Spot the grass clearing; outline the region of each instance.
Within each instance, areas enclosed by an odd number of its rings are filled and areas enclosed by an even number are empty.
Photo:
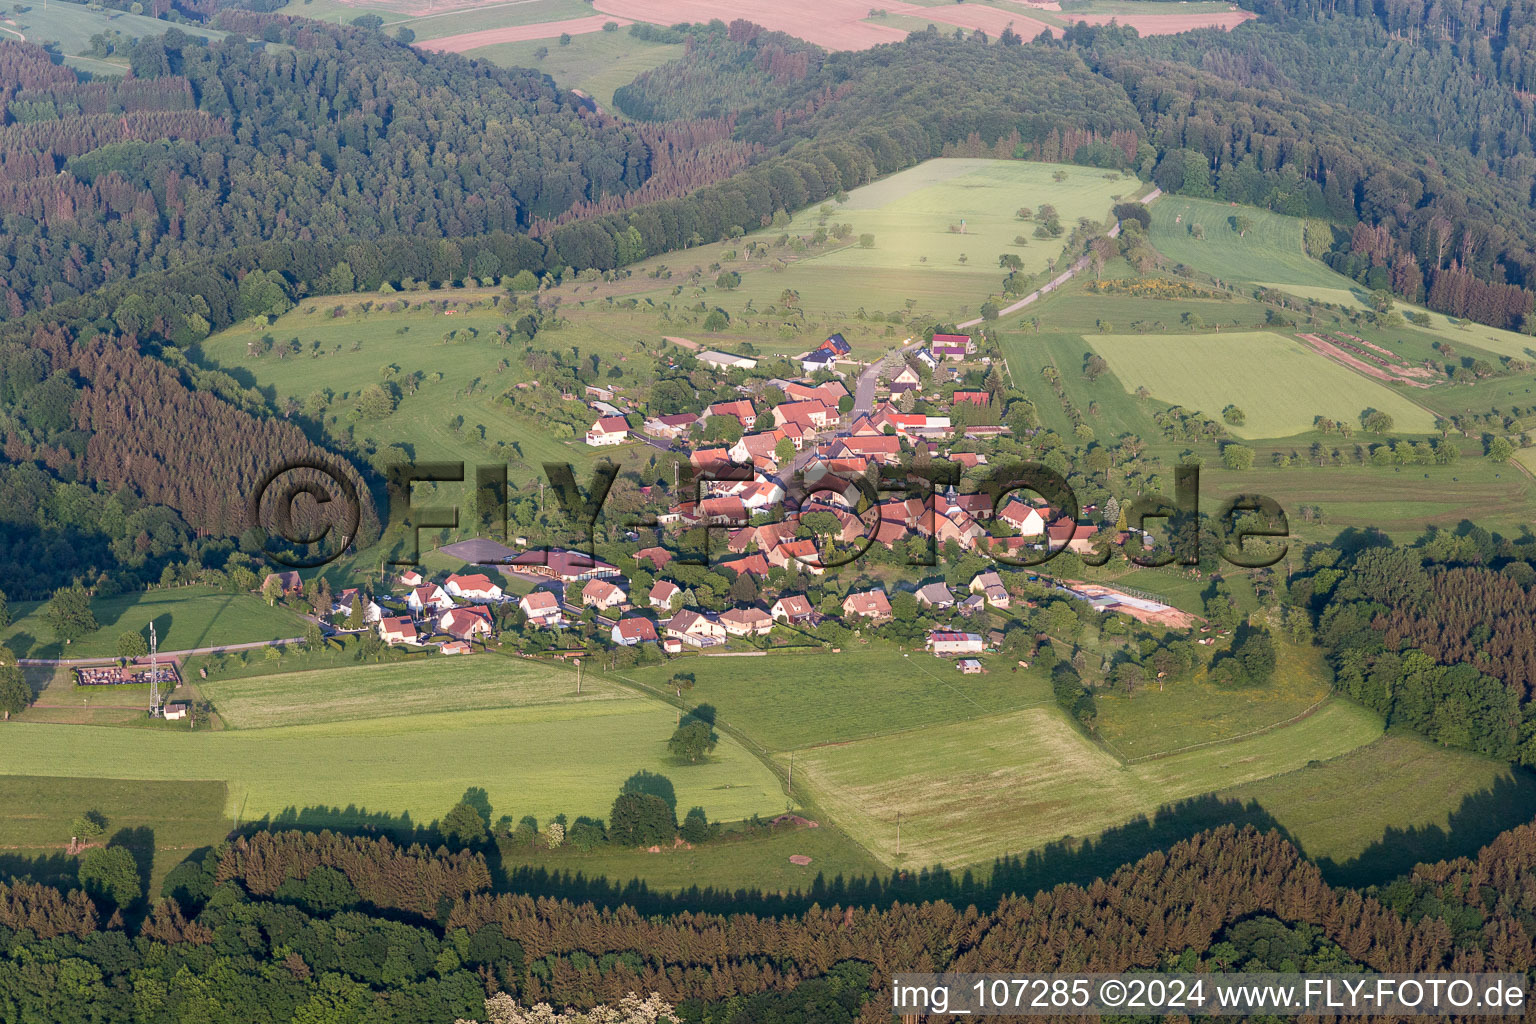
[[[1219,418],[1227,405],[1236,404],[1246,413],[1246,424],[1228,428],[1241,438],[1279,438],[1310,431],[1315,417],[1321,415],[1358,425],[1363,410],[1377,408],[1392,415],[1398,433],[1428,433],[1434,426],[1434,415],[1397,393],[1324,358],[1290,338],[1267,332],[1243,332],[1206,335],[1099,335],[1084,338],[1104,358],[1128,390],[1144,385],[1159,399]]]
[[[91,50],[91,36],[116,32],[129,40],[162,35],[173,26],[189,35],[213,40],[222,39],[227,33],[187,23],[179,24],[118,10],[92,10],[80,3],[28,3],[26,13],[10,11],[5,14],[4,26],[8,31],[0,33],[0,39],[13,40],[18,32],[29,42],[38,44],[57,43],[59,52],[66,54],[65,63],[94,75],[126,73],[128,67],[126,44],[108,58],[77,56]]]
[[[161,650],[166,652],[297,637],[303,634],[303,621],[283,606],[271,607],[254,594],[233,594],[206,586],[191,586],[119,595],[95,600],[90,603],[100,629],[66,646],[57,640],[46,619],[46,602],[19,602],[12,606],[15,621],[0,632],[0,643],[22,658],[115,658],[117,638],[126,631],[147,631],[148,623],[154,621]]]
[[[1350,291],[1357,285],[1306,254],[1302,244],[1304,220],[1249,206],[1169,195],[1152,204],[1149,237],[1155,247],[1167,257],[1228,281],[1283,283],[1286,290],[1294,290],[1292,286]],[[1235,218],[1246,217],[1251,226],[1242,234],[1234,226]]]
[[[192,851],[222,840],[228,831],[226,786],[218,782],[172,780],[131,780],[104,778],[14,775],[0,777],[0,849],[2,857],[52,857],[63,853],[70,839],[70,823],[87,810],[98,810],[109,818],[104,839],[128,845],[142,861],[150,860],[150,893],[157,894],[163,877]]]
[[[1501,831],[1529,822],[1536,813],[1536,774],[1467,752],[1452,750],[1411,734],[1394,732],[1342,756],[1223,792],[1220,796],[1257,801],[1337,884],[1360,885],[1382,882],[1410,869],[1414,864],[1474,854]]]
[[[876,651],[754,657],[701,657],[627,671],[624,675],[646,685],[664,689],[674,672],[693,673],[697,685],[684,693],[689,702],[713,705],[724,723],[737,727],[770,750],[783,751],[938,725],[1041,705],[1052,699],[1049,683],[1034,672],[1009,672],[1002,659],[985,659],[989,672],[975,676],[962,676],[951,663],[916,650],[907,656],[893,649]]]
[[[201,689],[230,727],[240,729],[335,722],[399,715],[514,707],[562,706],[642,700],[636,694],[599,679],[584,680],[581,694],[577,696],[575,673],[549,663],[477,653],[446,661],[437,658],[404,663],[324,669],[203,683]]]
[[[568,45],[552,44],[549,39],[504,43],[467,51],[466,56],[490,61],[501,66],[533,68],[549,76],[562,88],[579,89],[591,97],[604,111],[612,108],[614,90],[631,82],[641,73],[683,56],[683,44],[661,44],[637,39],[622,29],[617,32],[596,32],[573,35]],[[536,55],[541,49],[547,52],[542,58]]]
[[[0,774],[25,775],[47,772],[134,779],[160,779],[167,776],[228,782],[227,814],[243,823],[296,810],[310,823],[352,827],[405,816],[418,825],[437,819],[471,786],[484,786],[497,813],[605,817],[622,782],[643,768],[671,778],[681,806],[703,805],[713,819],[732,820],[783,809],[783,799],[775,776],[738,745],[724,737],[708,763],[677,767],[665,750],[677,713],[661,703],[639,699],[468,712],[438,713],[258,729],[180,733],[103,727],[33,724],[23,719],[7,723]]]
[[[1098,694],[1098,732],[1106,743],[1124,758],[1137,759],[1172,752],[1197,744],[1221,740],[1280,725],[1307,711],[1326,698],[1331,689],[1329,671],[1318,649],[1283,642],[1277,645],[1278,668],[1271,683],[1263,687],[1223,688],[1203,678],[1172,685],[1160,692],[1154,685],[1143,686],[1130,699],[1119,693]]]
[[[1382,734],[1380,719],[1353,705],[1335,700],[1295,725],[1251,738],[1127,766],[1077,732],[1055,707],[1034,709],[796,753],[797,785],[806,785],[833,816],[885,863],[966,865],[1036,848],[1067,836],[1088,837],[1141,815],[1150,815],[1165,804],[1279,774],[1353,750]],[[900,856],[896,844],[896,812],[901,812]]]

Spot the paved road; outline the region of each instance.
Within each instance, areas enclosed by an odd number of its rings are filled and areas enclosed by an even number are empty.
[[[869,415],[873,409],[875,390],[880,369],[886,357],[883,356],[870,364],[857,378],[855,390],[855,402],[851,418],[856,419],[860,416]],[[922,347],[923,343],[919,342],[898,350],[897,354],[904,355]]]
[[[999,310],[999,317],[1009,315],[1035,302],[1042,296],[1054,291],[1088,266],[1091,259],[1086,255],[1081,257],[1066,270],[1046,284],[1006,307]],[[1144,205],[1148,205],[1162,195],[1160,189],[1155,188],[1139,201]],[[959,329],[973,327],[984,322],[980,316],[958,324]],[[1120,234],[1120,224],[1118,223],[1108,231],[1108,237],[1115,238]]]

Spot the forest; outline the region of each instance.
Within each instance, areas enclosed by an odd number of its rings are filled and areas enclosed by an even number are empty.
[[[659,993],[688,1021],[888,1021],[890,977],[896,971],[1078,970],[1111,972],[1137,969],[1479,971],[1529,964],[1534,955],[1529,908],[1536,885],[1536,833],[1530,825],[1505,833],[1473,858],[1421,865],[1392,885],[1366,893],[1332,886],[1278,833],[1225,825],[1153,853],[1086,887],[1071,884],[962,909],[947,902],[918,900],[881,909],[831,903],[783,916],[677,912],[644,917],[634,910],[495,892],[482,854],[317,833],[288,832],[237,838],[176,869],[160,894],[145,896],[130,857],[100,857],[86,889],[63,890],[23,880],[0,886],[0,1008],[9,1019],[170,1021],[369,1020],[426,1022],[477,1019],[488,995],[585,1007],[619,1002],[628,992]]]

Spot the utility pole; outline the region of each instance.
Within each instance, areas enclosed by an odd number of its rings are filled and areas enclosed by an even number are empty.
[[[576,692],[579,696],[581,692],[582,666],[582,659],[576,659],[577,675],[577,683]]]
[[[896,833],[896,855],[900,856],[901,815],[902,813],[898,810],[897,814]]]

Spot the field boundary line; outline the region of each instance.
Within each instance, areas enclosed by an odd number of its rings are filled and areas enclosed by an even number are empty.
[[[1290,718],[1233,736],[1203,742],[1169,750],[1136,757],[1125,761],[1128,766],[1169,757],[1192,751],[1220,745],[1235,743],[1290,726],[1309,717],[1335,696],[1335,691],[1331,688],[1328,693],[1306,709]]]

